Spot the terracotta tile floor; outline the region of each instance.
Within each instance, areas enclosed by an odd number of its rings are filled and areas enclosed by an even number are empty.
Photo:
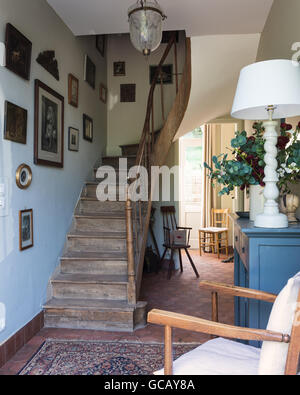
[[[163,271],[158,274],[145,274],[143,281],[141,300],[148,300],[149,305],[149,309],[156,308],[191,315],[207,319],[211,319],[211,299],[210,292],[199,289],[199,281],[196,277],[190,265],[183,252],[183,259],[184,271],[182,275],[180,272],[173,274],[171,280],[167,280],[167,272]],[[19,372],[29,359],[34,355],[41,345],[47,338],[85,340],[128,341],[149,342],[163,342],[163,328],[158,326],[150,325],[133,333],[118,333],[83,330],[54,329],[44,328],[19,351],[0,371],[0,375],[14,375]],[[200,257],[198,251],[192,251],[192,256],[198,271],[202,280],[206,280],[224,282],[229,284],[233,284],[233,263],[223,263],[214,256],[209,254]],[[219,315],[220,321],[229,324],[233,324],[234,318],[233,298],[229,297],[220,297],[219,305],[220,313]],[[174,329],[174,342],[202,343],[210,339],[205,335]]]

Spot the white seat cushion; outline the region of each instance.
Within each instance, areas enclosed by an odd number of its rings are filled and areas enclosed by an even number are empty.
[[[269,330],[285,334],[290,335],[292,329],[300,286],[300,271],[294,278],[290,279],[286,285],[277,297],[272,309],[267,328]],[[260,364],[259,365],[259,375],[284,375],[288,352],[289,344],[272,342],[264,342],[262,347]]]
[[[173,374],[176,375],[257,375],[260,355],[260,349],[245,345],[244,344],[222,338],[217,338],[206,343],[180,357],[174,362],[173,369]],[[163,369],[153,374],[160,375],[165,374]]]

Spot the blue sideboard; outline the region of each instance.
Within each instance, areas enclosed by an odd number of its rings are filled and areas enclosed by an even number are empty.
[[[292,224],[287,229],[277,229],[255,228],[253,222],[246,219],[240,219],[234,215],[234,233],[235,285],[264,291],[278,294],[285,285],[288,279],[300,271],[300,223]],[[272,308],[272,304],[241,298],[235,298],[235,324],[241,326],[265,329],[267,325],[269,316]],[[252,341],[250,345],[259,346],[260,344]]]

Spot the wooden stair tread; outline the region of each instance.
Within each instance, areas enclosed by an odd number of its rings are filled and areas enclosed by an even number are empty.
[[[75,218],[79,218],[98,219],[125,219],[125,213],[123,213],[116,211],[117,212],[111,211],[113,212],[99,213],[81,213],[79,212],[74,215]]]
[[[125,253],[121,253],[116,251],[112,251],[90,252],[79,252],[73,251],[71,252],[66,252],[61,258],[61,259],[66,260],[97,260],[102,261],[100,260],[110,261],[108,260],[116,261],[114,260],[123,261],[127,261],[127,254]]]
[[[44,308],[49,309],[53,308],[58,309],[70,309],[89,310],[93,310],[98,309],[96,310],[121,311],[128,311],[130,312],[134,310],[135,306],[128,305],[127,301],[121,300],[112,300],[90,299],[63,299],[53,298],[44,304]]]
[[[67,237],[70,238],[79,238],[98,239],[125,239],[126,237],[126,232],[113,231],[111,232],[90,232],[86,231],[82,232],[77,230],[69,233]]]
[[[63,283],[74,283],[95,284],[127,284],[128,280],[128,275],[105,275],[83,274],[64,274],[60,273],[50,281],[58,283],[60,282]]]

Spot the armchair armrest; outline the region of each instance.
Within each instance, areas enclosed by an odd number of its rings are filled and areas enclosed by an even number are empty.
[[[206,320],[181,314],[154,309],[148,313],[148,322],[154,324],[166,326],[172,328],[177,328],[223,337],[244,340],[267,341],[282,342],[289,343],[291,338],[287,335],[271,331],[258,329],[244,328],[229,325]]]
[[[219,292],[223,294],[234,296],[247,298],[252,299],[259,300],[271,303],[275,302],[277,295],[269,293],[262,291],[245,288],[214,282],[205,281],[201,281],[199,286],[203,289],[209,290],[215,293]]]

